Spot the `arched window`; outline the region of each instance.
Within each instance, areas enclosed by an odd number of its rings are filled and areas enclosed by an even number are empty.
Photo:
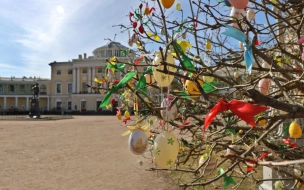
[[[42,95],[46,95],[46,85],[42,84],[40,87],[40,94]]]
[[[20,85],[19,88],[19,92],[21,93],[25,93],[25,85]]]
[[[9,91],[10,93],[14,93],[15,92],[14,85],[9,85]]]
[[[3,87],[4,86],[0,85],[0,93],[3,93]]]

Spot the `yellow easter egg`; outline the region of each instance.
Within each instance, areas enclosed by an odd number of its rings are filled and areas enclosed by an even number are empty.
[[[181,10],[181,6],[180,3],[177,3],[176,6],[176,10],[180,11]]]
[[[290,137],[295,138],[300,138],[302,135],[302,130],[301,128],[296,122],[292,122],[289,127],[289,131]]]
[[[215,77],[207,76],[203,76],[203,80],[206,84],[207,83],[213,82],[214,78]]]
[[[196,82],[194,82],[190,80],[186,80],[185,84],[185,88],[188,94],[192,96],[190,97],[194,97],[194,98],[201,94],[195,83]],[[203,88],[203,81],[199,79],[198,80],[198,81]]]
[[[127,111],[125,111],[124,116],[125,118],[129,118],[130,117],[130,113]]]
[[[161,0],[161,4],[162,4],[164,8],[168,9],[174,4],[175,0]]]
[[[167,131],[166,131],[156,136],[154,141],[153,150],[153,151],[155,158],[154,163],[161,168],[166,169],[170,168],[171,167],[175,164],[179,150],[179,143],[176,137],[171,133]]]
[[[212,46],[212,44],[210,40],[209,39],[206,43],[206,48],[209,52],[211,50]]]

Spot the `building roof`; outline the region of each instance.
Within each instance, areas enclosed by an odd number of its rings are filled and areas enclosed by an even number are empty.
[[[113,48],[118,49],[127,49],[129,48],[123,45],[118,42],[114,42],[112,41],[108,43],[107,44],[95,49],[93,52],[97,51],[98,50]]]

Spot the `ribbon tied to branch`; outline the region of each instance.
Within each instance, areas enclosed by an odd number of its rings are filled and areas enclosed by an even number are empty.
[[[115,92],[122,88],[125,84],[131,80],[134,75],[136,75],[136,72],[131,72],[127,73],[123,79],[117,84],[112,86],[105,96],[99,107],[100,108],[107,106],[109,102],[111,95]]]
[[[142,130],[142,131],[150,134],[149,127],[151,126],[148,124],[141,127],[138,122],[135,126],[127,126],[128,129],[129,130],[121,134],[122,136],[126,136],[130,134],[134,131],[137,130]]]
[[[249,103],[237,100],[233,100],[229,102],[225,101],[227,100],[220,99],[216,105],[212,108],[206,116],[204,126],[204,131],[205,131],[216,116],[218,113],[229,110],[243,120],[254,127],[256,127],[253,117],[259,113],[262,112],[266,111],[268,109],[267,107],[254,105]]]
[[[252,49],[252,45],[250,41],[248,41],[246,35],[241,31],[240,30],[226,24],[222,24],[229,30],[227,30],[224,32],[221,33],[223,34],[234,38],[237,40],[238,40],[244,44],[245,48],[244,57],[246,64],[246,71],[251,74],[253,59],[254,61]]]

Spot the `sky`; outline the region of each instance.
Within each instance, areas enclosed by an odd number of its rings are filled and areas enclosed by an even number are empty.
[[[54,61],[67,61],[77,58],[79,54],[87,53],[90,57],[93,50],[107,43],[105,39],[109,38],[113,40],[116,33],[116,40],[127,46],[128,33],[120,33],[120,27],[111,27],[116,24],[129,23],[127,15],[132,8],[137,8],[139,4],[139,0],[130,0],[126,1],[122,0],[44,0],[0,0],[0,77],[9,77],[13,76],[18,77],[27,77],[34,76],[44,78],[51,78],[51,72],[49,64]]]

